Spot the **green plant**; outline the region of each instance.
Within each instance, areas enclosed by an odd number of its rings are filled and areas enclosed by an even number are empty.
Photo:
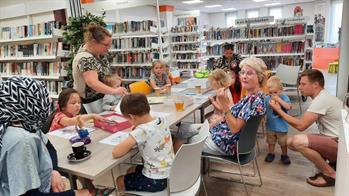
[[[101,16],[97,16],[90,13],[85,13],[87,14],[80,17],[74,18],[76,17],[69,17],[68,22],[63,33],[63,41],[68,44],[70,45],[70,50],[69,59],[67,65],[65,69],[67,72],[68,87],[72,87],[73,78],[72,75],[72,62],[80,47],[83,44],[84,40],[83,36],[84,30],[85,27],[89,24],[93,22],[100,25],[106,27],[106,23],[102,20],[105,18],[105,11]]]

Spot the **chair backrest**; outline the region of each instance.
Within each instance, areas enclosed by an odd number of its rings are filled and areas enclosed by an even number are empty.
[[[245,154],[249,153],[254,149],[256,141],[256,137],[260,122],[263,117],[264,116],[260,115],[258,116],[251,116],[246,123],[242,128],[240,131],[240,137],[238,143],[238,153],[241,154]]]
[[[149,95],[151,93],[152,89],[146,82],[147,81],[139,81],[129,84],[129,88],[131,93],[142,93],[146,95]]]
[[[201,128],[200,133],[194,137],[198,137],[197,138],[196,142],[187,144],[183,144],[177,152],[171,168],[169,181],[170,193],[180,192],[188,189],[193,186],[201,174],[201,155],[203,148],[204,143],[207,137],[207,133],[209,130],[209,125],[207,121],[206,121]]]
[[[276,68],[276,75],[281,78],[283,84],[292,85],[296,85],[298,84],[298,80],[299,74],[300,66],[290,66],[282,64],[278,64],[280,65]]]
[[[103,99],[99,99],[95,101],[90,103],[84,104],[83,105],[87,113],[94,113],[98,114],[104,111],[103,110],[102,104],[103,100]]]

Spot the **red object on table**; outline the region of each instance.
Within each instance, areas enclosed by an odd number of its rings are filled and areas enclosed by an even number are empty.
[[[104,115],[102,116],[109,120],[106,122],[104,122],[96,120],[94,122],[94,126],[98,128],[100,128],[106,131],[113,133],[127,129],[131,127],[132,127],[132,125],[126,118],[119,114],[114,113],[112,114]],[[114,120],[113,119],[117,118],[118,120],[119,121]]]

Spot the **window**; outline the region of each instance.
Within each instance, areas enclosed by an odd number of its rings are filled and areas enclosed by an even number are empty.
[[[332,1],[331,8],[331,15],[330,32],[330,37],[329,42],[332,43],[336,43],[339,41],[338,37],[338,33],[339,29],[341,26],[342,19],[343,1]]]
[[[282,8],[280,7],[272,7],[274,8],[269,8],[269,16],[274,16],[274,18],[275,20],[283,18],[282,17]]]
[[[226,23],[227,27],[235,26],[235,21],[237,18],[237,12],[233,12],[231,13],[227,13],[226,16]]]
[[[259,10],[248,10],[247,13],[247,18],[254,18],[259,17]]]

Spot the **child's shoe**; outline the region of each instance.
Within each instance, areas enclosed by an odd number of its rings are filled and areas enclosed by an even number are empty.
[[[268,153],[266,157],[265,158],[265,162],[272,162],[274,160],[275,156],[276,155],[272,153]]]
[[[281,155],[281,160],[284,165],[289,165],[291,162],[288,155]]]

